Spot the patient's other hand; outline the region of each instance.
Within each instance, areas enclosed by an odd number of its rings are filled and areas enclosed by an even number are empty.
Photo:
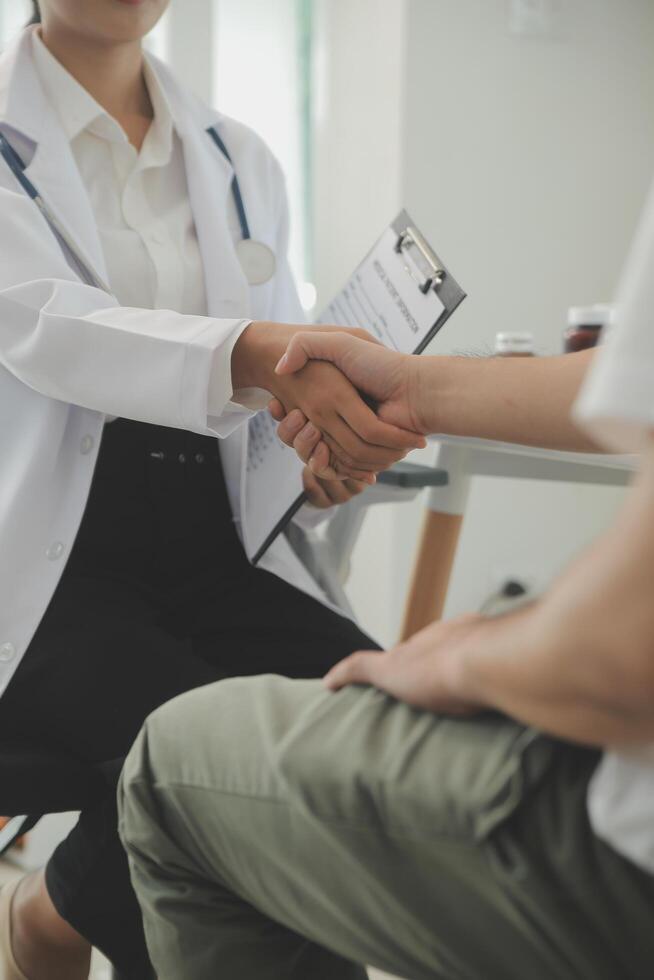
[[[349,685],[371,685],[410,705],[430,711],[454,715],[467,715],[476,713],[485,707],[474,697],[470,697],[462,681],[462,662],[468,652],[483,644],[484,629],[493,628],[493,622],[476,614],[468,614],[452,620],[435,622],[387,652],[359,651],[338,662],[325,676],[324,683],[330,690],[337,691]]]

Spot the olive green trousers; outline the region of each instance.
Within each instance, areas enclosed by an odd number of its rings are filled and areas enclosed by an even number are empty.
[[[129,855],[132,877],[143,911],[149,947],[159,980],[361,980],[366,963],[411,980],[650,980],[654,975],[654,881],[593,836],[586,813],[586,791],[598,754],[553,740],[496,715],[457,721],[412,709],[370,688],[352,688],[331,695],[317,682],[265,677],[226,680],[182,696],[155,712],[147,721],[127,761],[119,790],[121,835]]]

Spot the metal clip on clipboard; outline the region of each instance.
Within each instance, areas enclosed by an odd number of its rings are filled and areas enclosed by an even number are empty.
[[[420,291],[425,295],[431,290],[442,284],[445,277],[445,270],[425,239],[415,227],[409,226],[400,233],[394,251],[403,256],[407,254],[411,248],[415,248],[429,271],[423,274],[426,276],[422,280],[413,270],[407,260],[402,261],[407,272],[418,284]]]

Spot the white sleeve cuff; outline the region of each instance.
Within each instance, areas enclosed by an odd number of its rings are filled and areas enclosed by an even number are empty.
[[[263,389],[256,387],[237,389],[233,394],[230,404],[236,409],[241,408],[245,408],[255,413],[267,408],[272,397],[271,393]]]
[[[211,326],[195,342],[201,341],[199,346],[213,348],[206,390],[206,400],[204,408],[205,425],[208,430],[219,437],[226,437],[254,414],[254,410],[233,400],[233,392],[231,362],[234,348],[239,338],[252,321],[248,319],[235,321],[233,328],[226,338],[222,334],[219,344],[213,342],[218,338]]]

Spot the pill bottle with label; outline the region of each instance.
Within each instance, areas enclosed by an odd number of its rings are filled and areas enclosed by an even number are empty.
[[[496,334],[494,352],[495,356],[506,357],[528,357],[535,356],[534,338],[532,334],[527,332],[501,332]]]

